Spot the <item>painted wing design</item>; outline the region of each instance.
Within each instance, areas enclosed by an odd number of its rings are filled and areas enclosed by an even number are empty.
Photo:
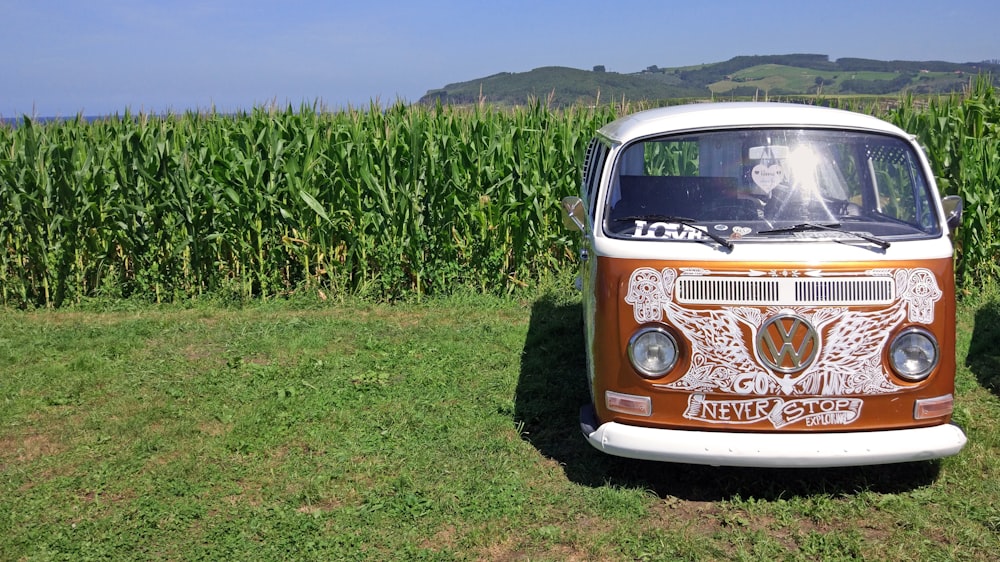
[[[669,303],[665,308],[667,319],[686,336],[691,346],[692,364],[687,374],[673,383],[665,386],[669,388],[703,391],[739,392],[735,387],[739,375],[750,373],[764,374],[749,352],[750,348],[745,338],[741,320],[760,312],[749,308],[735,314],[732,309],[700,311],[688,310]]]
[[[906,315],[905,304],[901,302],[893,306],[879,311],[865,312],[840,309],[839,313],[822,315],[818,311],[813,317],[814,324],[819,332],[823,334],[820,353],[812,367],[796,380],[793,391],[797,394],[832,395],[849,395],[891,392],[900,389],[887,376],[882,366],[881,354],[892,328],[900,323]]]
[[[892,306],[877,311],[853,311],[845,307],[799,308],[794,312],[808,319],[820,335],[820,352],[812,365],[802,374],[781,374],[768,371],[756,360],[755,339],[764,319],[787,309],[770,308],[764,311],[754,307],[732,307],[708,310],[692,310],[680,306],[673,301],[672,289],[678,273],[672,269],[639,268],[632,272],[625,301],[633,306],[634,317],[638,323],[666,320],[683,333],[691,347],[691,364],[687,373],[675,382],[656,386],[691,391],[743,394],[753,393],[779,395],[853,395],[894,392],[901,388],[890,380],[882,365],[881,355],[890,333],[907,317],[912,321],[933,322],[933,305],[942,295],[931,272],[924,270],[898,270],[895,275],[900,297]]]

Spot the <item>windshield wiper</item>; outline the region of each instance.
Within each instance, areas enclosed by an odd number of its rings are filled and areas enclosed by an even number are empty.
[[[798,232],[813,230],[832,230],[840,232],[841,224],[836,222],[832,223],[815,223],[807,222],[793,225],[793,226],[758,231],[758,234],[772,234]]]
[[[813,230],[821,230],[838,232],[847,234],[874,244],[885,250],[890,246],[890,242],[880,238],[862,233],[848,230],[843,230],[841,223],[810,223],[806,222],[787,227],[758,231],[758,235],[799,232]]]
[[[698,221],[691,218],[667,215],[661,215],[652,214],[648,215],[636,215],[612,218],[616,222],[631,222],[639,220],[644,221],[676,223],[697,231],[706,235],[720,245],[731,251],[734,247],[733,243],[697,223]]]

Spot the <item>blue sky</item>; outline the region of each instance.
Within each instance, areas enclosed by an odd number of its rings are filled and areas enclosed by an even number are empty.
[[[1000,58],[1000,36],[994,31],[1000,16],[998,0],[925,1],[845,0],[827,2],[772,0],[597,1],[583,0],[573,2],[515,1],[327,2],[316,0],[0,0],[0,117],[98,115],[140,111],[239,110],[273,102],[283,105],[318,102],[333,110],[347,105],[366,107],[373,98],[385,103],[416,100],[428,90],[504,71],[521,72],[544,66],[566,66],[584,69],[603,64],[609,71],[634,72],[652,65],[668,67],[723,61],[737,55],[807,53],[859,58],[969,62]]]

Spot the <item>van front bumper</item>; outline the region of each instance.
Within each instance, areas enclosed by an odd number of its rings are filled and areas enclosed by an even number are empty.
[[[935,459],[957,454],[968,440],[962,429],[952,423],[920,428],[874,431],[831,433],[760,433],[659,429],[610,422],[599,425],[592,405],[581,409],[580,426],[588,442],[597,449],[608,454],[636,459],[720,466],[765,467],[826,467],[874,465]]]

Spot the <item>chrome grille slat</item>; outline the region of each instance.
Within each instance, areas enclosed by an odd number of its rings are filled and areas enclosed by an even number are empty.
[[[863,278],[859,277],[843,278],[773,278],[761,279],[722,277],[693,276],[679,278],[674,286],[678,303],[689,304],[801,305],[883,305],[893,303],[897,297],[894,279],[889,277]]]

